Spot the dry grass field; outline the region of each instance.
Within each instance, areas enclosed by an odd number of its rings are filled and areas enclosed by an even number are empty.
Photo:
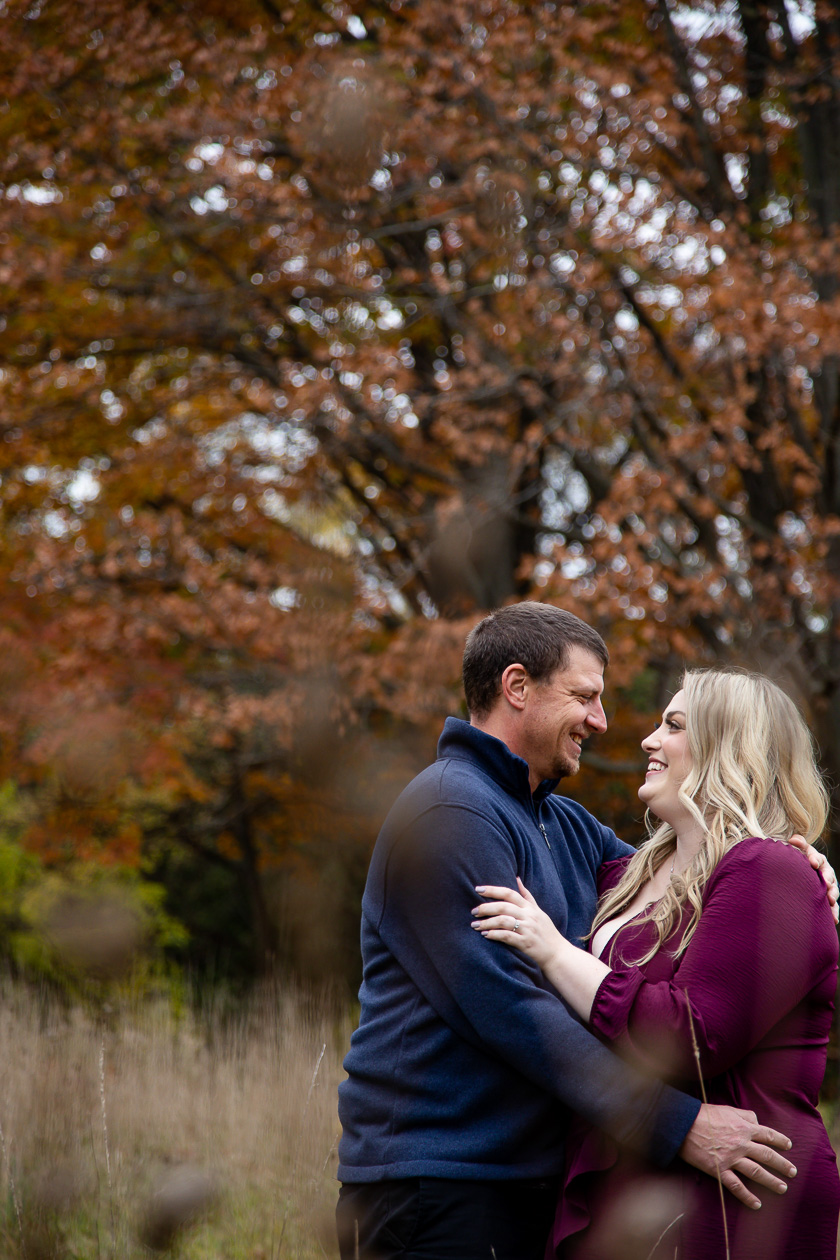
[[[175,1015],[167,1004],[149,1005],[104,1021],[77,1009],[66,1013],[11,985],[0,996],[0,1154],[3,1196],[0,1254],[5,1260],[134,1260],[154,1254],[175,1254],[183,1260],[317,1260],[337,1254],[333,1236],[337,1126],[336,1091],[350,1028],[327,1001],[265,990],[237,1014]]]
[[[20,986],[0,985],[0,1174],[3,1194],[0,1221],[0,1260],[146,1260],[155,1255],[193,1260],[336,1260],[333,1215],[336,1192],[336,1090],[351,1029],[349,1015],[330,999],[266,988],[237,1009],[177,1013],[164,1001],[97,1015],[80,1009],[65,1010]]]

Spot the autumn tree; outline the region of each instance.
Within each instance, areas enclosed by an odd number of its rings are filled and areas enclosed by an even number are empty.
[[[478,611],[526,594],[562,601],[603,628],[614,651],[613,680],[632,709],[654,709],[686,660],[748,660],[783,676],[811,711],[827,768],[839,783],[838,573],[837,116],[838,5],[654,0],[569,5],[508,0],[185,3],[56,0],[4,7],[0,59],[0,228],[3,562],[9,643],[9,695],[4,771],[28,775],[46,803],[37,842],[45,852],[58,835],[139,857],[171,842],[241,880],[267,952],[275,949],[264,862],[304,861],[300,837],[330,833],[325,798],[299,747],[346,758],[346,732],[380,750],[409,729],[426,754],[441,712],[456,708],[459,641]],[[122,749],[124,802],[59,816],[51,704],[76,722],[85,711],[102,735],[85,746]],[[381,797],[353,802],[340,824],[364,848]],[[635,718],[619,729],[611,760],[631,761]]]

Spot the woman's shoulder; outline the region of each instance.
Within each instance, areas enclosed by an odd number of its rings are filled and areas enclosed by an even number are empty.
[[[741,928],[750,923],[763,934],[771,923],[792,951],[797,940],[806,940],[808,952],[814,966],[835,966],[838,953],[838,937],[825,884],[818,873],[799,849],[780,840],[750,836],[732,847],[718,863],[710,877],[703,894],[704,908],[710,912],[717,906],[725,918],[734,915]]]
[[[721,862],[732,860],[743,863],[785,865],[797,859],[803,863],[808,870],[812,869],[805,856],[798,847],[778,838],[755,836],[745,838],[729,849]]]
[[[627,868],[633,854],[629,853],[618,858],[609,860],[602,863],[598,870],[597,883],[599,897],[610,891],[617,885]]]
[[[797,885],[804,891],[824,891],[821,879],[800,849],[781,840],[765,837],[748,837],[733,846],[718,863],[709,879],[709,888],[721,880],[742,879],[754,888],[757,881],[770,886],[778,882],[784,882],[786,886]]]

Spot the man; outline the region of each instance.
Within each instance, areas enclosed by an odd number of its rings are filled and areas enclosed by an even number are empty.
[[[577,803],[551,794],[558,780],[577,771],[583,739],[607,728],[601,698],[608,651],[599,635],[576,617],[549,605],[522,602],[485,617],[466,640],[463,675],[470,722],[447,719],[435,762],[406,788],[388,815],[375,847],[363,902],[361,1018],[345,1062],[348,1078],[340,1088],[339,1240],[344,1260],[421,1260],[541,1260],[555,1203],[570,1113],[576,1113],[664,1166],[677,1156],[714,1175],[718,1159],[725,1185],[747,1204],[760,1205],[737,1174],[781,1193],[794,1167],[772,1147],[789,1148],[786,1137],[758,1125],[754,1114],[707,1105],[634,1072],[577,1022],[535,966],[517,950],[491,949],[469,926],[478,884],[514,886],[518,875],[568,938],[580,942],[594,918],[598,866],[630,850]]]

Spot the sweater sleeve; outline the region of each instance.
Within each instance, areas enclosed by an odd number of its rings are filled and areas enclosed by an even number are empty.
[[[619,861],[626,862],[635,853],[635,849],[620,839],[610,828],[602,826],[603,846],[602,866],[608,863]]]
[[[494,822],[468,807],[437,805],[407,827],[391,850],[378,929],[390,951],[411,975],[440,1017],[460,1036],[502,1060],[594,1124],[663,1165],[671,1161],[697,1116],[698,1102],[633,1070],[582,1026],[543,979],[537,967],[519,951],[486,940],[470,927],[471,910],[478,900],[477,882],[515,886],[516,860],[510,838]]]
[[[713,1077],[739,1061],[837,965],[837,937],[822,882],[797,850],[772,840],[750,839],[730,850],[709,878],[699,924],[671,979],[651,982],[638,967],[617,967],[604,978],[592,1005],[591,1026],[632,1061],[671,1079],[697,1079],[696,1042],[702,1076]]]

